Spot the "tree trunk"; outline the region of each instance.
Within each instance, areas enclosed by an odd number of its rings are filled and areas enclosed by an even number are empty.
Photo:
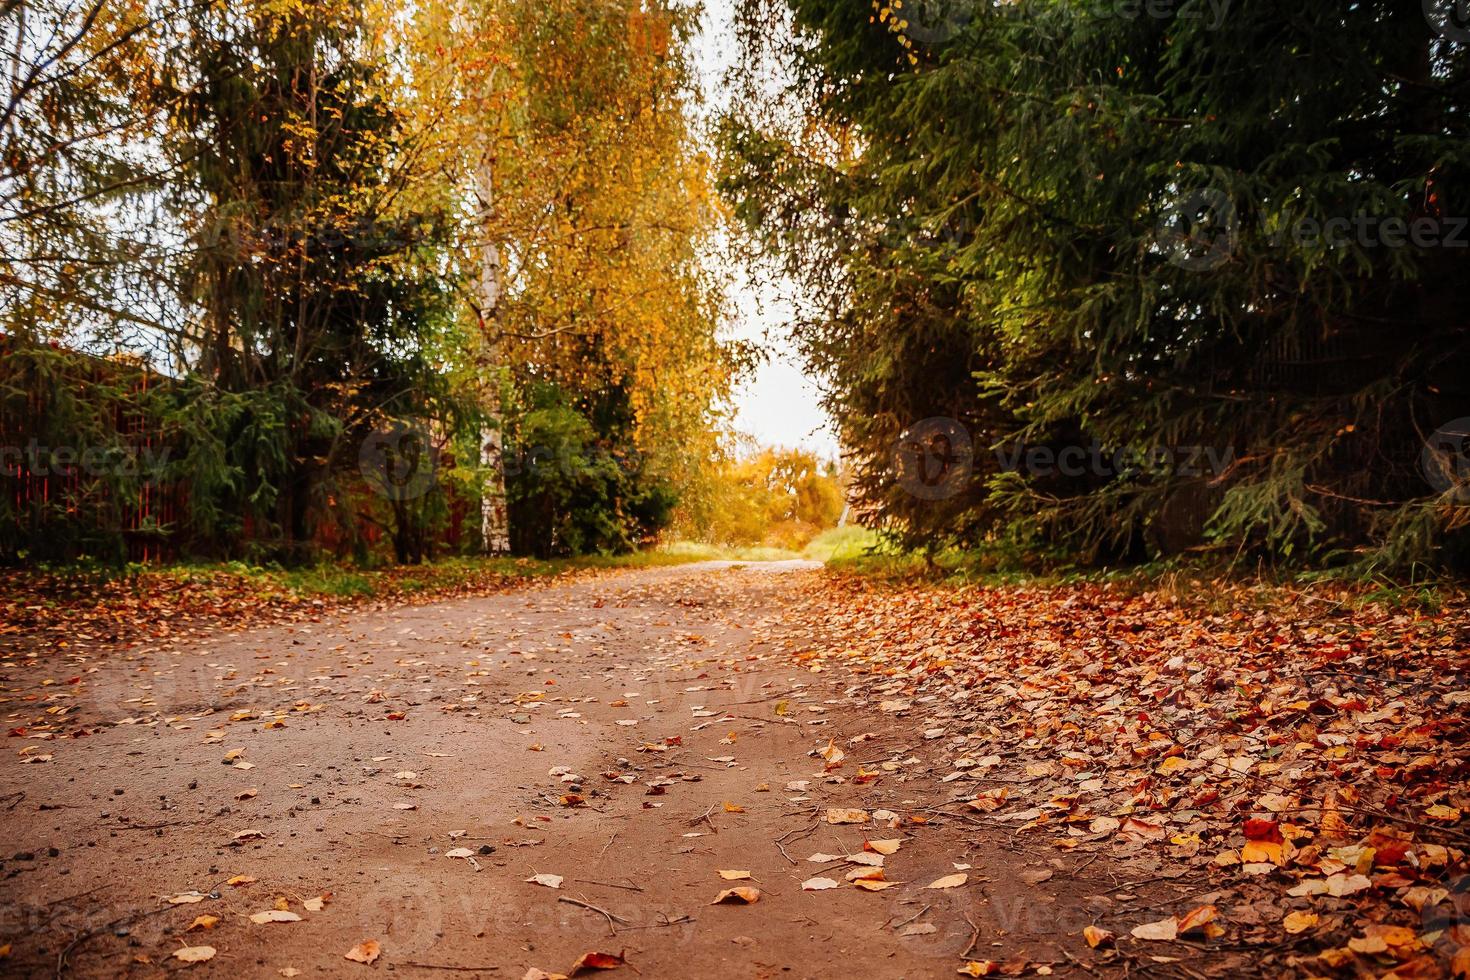
[[[503,405],[501,399],[502,370],[496,320],[502,289],[502,264],[491,225],[494,198],[493,161],[488,151],[476,173],[477,191],[481,205],[481,233],[484,237],[476,285],[479,310],[480,341],[479,372],[485,411],[489,421],[481,436],[481,463],[486,472],[482,493],[482,547],[485,554],[500,555],[509,553],[510,547],[503,454]]]

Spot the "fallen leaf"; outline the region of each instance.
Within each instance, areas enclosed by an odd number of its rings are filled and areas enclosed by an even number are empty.
[[[256,924],[298,922],[302,920],[300,915],[294,912],[277,909],[272,909],[255,913],[249,917],[252,922]]]
[[[941,877],[925,887],[932,889],[947,889],[960,886],[966,883],[968,879],[968,875],[962,872]]]
[[[1155,941],[1171,941],[1177,938],[1179,921],[1174,916],[1169,918],[1135,926],[1130,932],[1132,936],[1139,939]]]
[[[862,809],[840,808],[827,808],[825,815],[826,822],[833,825],[848,824],[859,824],[868,822],[870,818],[868,813]]]
[[[206,930],[214,928],[220,920],[218,916],[206,914],[203,914],[196,917],[191,924],[187,927],[185,931],[191,931],[197,928]]]
[[[900,848],[902,843],[902,839],[884,839],[882,840],[872,840],[864,842],[864,849],[870,851],[883,855],[891,855],[897,852]]]
[[[560,888],[564,879],[563,876],[552,874],[540,873],[523,880],[529,883],[533,883],[550,888],[556,889]]]
[[[216,948],[209,946],[191,946],[176,950],[171,954],[174,958],[186,963],[196,963],[211,960],[216,954]]]
[[[868,879],[858,879],[854,881],[856,887],[869,891],[880,891],[898,885],[900,882],[891,882],[882,880]]]
[[[371,964],[377,960],[381,954],[381,946],[375,939],[364,939],[344,954],[344,959],[365,964]]]
[[[753,904],[759,900],[762,894],[757,888],[746,886],[740,886],[720,892],[711,904]]]
[[[834,879],[823,877],[814,877],[806,880],[802,884],[802,890],[811,891],[815,891],[831,889],[839,887],[839,883]]]
[[[1191,910],[1178,920],[1177,927],[1177,933],[1182,934],[1203,929],[1218,917],[1218,909],[1212,905],[1204,905]]]
[[[1318,924],[1320,917],[1317,912],[1293,911],[1288,914],[1283,921],[1283,925],[1287,933],[1296,935]]]
[[[623,956],[593,951],[584,954],[574,963],[569,972],[568,977],[574,977],[584,970],[611,970],[623,966],[626,962]]]
[[[1110,931],[1089,924],[1083,931],[1083,935],[1090,948],[1099,948],[1112,946],[1115,942],[1115,934]]]
[[[719,870],[718,873],[720,877],[726,880],[741,880],[750,879],[751,875],[749,871],[739,870]]]

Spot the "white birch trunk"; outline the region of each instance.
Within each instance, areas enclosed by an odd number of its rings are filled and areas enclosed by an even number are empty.
[[[484,552],[490,555],[508,555],[510,548],[503,453],[503,405],[501,399],[502,374],[496,320],[502,289],[503,268],[492,225],[494,193],[492,160],[488,152],[476,172],[477,193],[482,205],[479,233],[483,236],[476,286],[480,315],[480,335],[479,370],[485,409],[491,423],[481,432],[481,463],[486,472],[482,495],[482,540]]]

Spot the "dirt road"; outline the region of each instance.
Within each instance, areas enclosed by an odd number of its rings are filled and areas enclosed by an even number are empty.
[[[804,563],[746,566],[707,564],[611,575],[481,599],[324,615],[319,622],[108,649],[5,656],[6,727],[18,730],[59,706],[88,736],[46,739],[13,732],[0,765],[0,926],[0,973],[9,976],[280,976],[523,977],[532,969],[565,974],[588,951],[622,955],[643,977],[949,976],[970,958],[1078,974],[1079,934],[1090,919],[1087,878],[1105,869],[1012,844],[1010,833],[937,809],[950,795],[913,729],[849,698],[850,678],[807,670],[798,654],[821,641],[821,624],[786,623],[782,612],[822,574]],[[756,904],[711,904],[723,889],[757,888]],[[343,958],[366,939],[381,946],[371,966]],[[213,957],[190,965],[172,955],[182,947],[212,947]],[[829,808],[863,809],[863,823],[829,823]],[[858,887],[847,879],[882,864],[884,882]],[[903,842],[887,857],[863,847],[871,839]],[[820,877],[836,886],[804,891],[803,882]],[[936,880],[963,875],[963,884],[931,889]]]

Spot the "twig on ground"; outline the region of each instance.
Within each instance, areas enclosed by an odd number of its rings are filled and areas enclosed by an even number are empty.
[[[495,971],[502,968],[496,965],[460,966],[423,963],[409,961],[401,964],[402,966],[424,969],[464,972]]]
[[[620,884],[587,879],[571,879],[575,882],[639,892],[644,891],[641,887],[630,884]]]
[[[961,959],[968,959],[971,953],[978,943],[980,936],[980,929],[973,921],[968,914],[962,913],[965,920],[971,927],[972,931],[971,939],[963,951],[959,954]]]
[[[559,896],[558,901],[587,909],[602,915],[606,918],[612,936],[617,934],[615,923],[630,925],[628,921],[600,907],[585,901],[565,896]]]
[[[933,907],[930,905],[926,905],[919,911],[907,919],[893,925],[892,928],[897,929],[912,922],[930,910]]]

